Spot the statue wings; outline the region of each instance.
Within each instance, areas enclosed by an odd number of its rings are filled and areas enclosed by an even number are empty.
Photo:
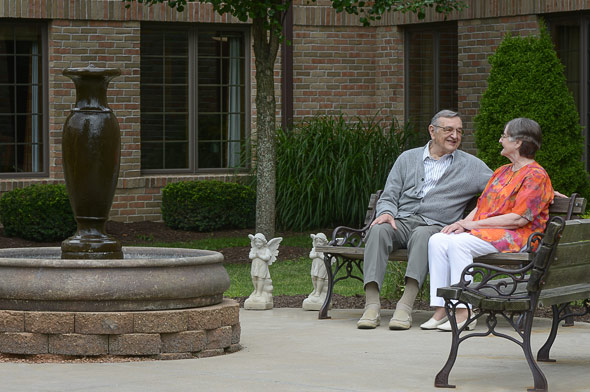
[[[268,241],[267,246],[271,253],[271,258],[269,262],[268,261],[268,265],[271,265],[276,259],[279,253],[279,245],[283,238],[282,237],[278,237],[272,239]]]

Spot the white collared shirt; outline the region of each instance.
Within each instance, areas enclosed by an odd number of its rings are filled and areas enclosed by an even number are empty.
[[[429,150],[430,142],[425,146],[423,155],[424,169],[424,184],[418,195],[422,199],[431,189],[435,187],[438,181],[453,161],[455,152],[443,155],[440,159],[436,160],[431,157]]]

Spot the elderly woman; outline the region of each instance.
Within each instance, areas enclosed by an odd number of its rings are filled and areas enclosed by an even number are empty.
[[[528,118],[516,118],[507,123],[499,141],[503,147],[501,154],[509,159],[511,163],[498,168],[492,176],[478,201],[475,209],[465,218],[445,227],[441,231],[430,238],[428,248],[430,276],[430,289],[431,305],[436,309],[433,317],[421,325],[421,329],[435,329],[450,331],[452,327],[446,316],[443,299],[437,296],[437,289],[459,282],[463,270],[475,257],[497,252],[520,252],[526,247],[528,236],[534,232],[543,232],[548,218],[548,210],[554,194],[548,174],[534,159],[536,151],[541,147],[541,130],[539,124]],[[463,327],[468,317],[468,309],[459,305],[455,315],[459,329]],[[474,328],[473,321],[466,329]]]

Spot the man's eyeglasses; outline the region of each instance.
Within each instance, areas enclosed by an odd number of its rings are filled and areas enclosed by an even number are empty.
[[[508,135],[505,133],[504,132],[501,136],[501,139],[506,139],[510,138],[510,135]]]
[[[434,127],[439,128],[442,130],[443,134],[448,135],[449,135],[454,132],[456,132],[458,136],[462,136],[463,134],[463,130],[462,128],[444,127],[443,127],[436,125],[433,124]]]

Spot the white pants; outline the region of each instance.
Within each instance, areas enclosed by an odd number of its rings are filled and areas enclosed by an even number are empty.
[[[468,233],[450,234],[438,233],[431,236],[428,245],[428,256],[430,276],[430,305],[434,307],[444,307],[445,303],[443,298],[437,296],[437,289],[441,287],[447,287],[460,281],[461,274],[465,267],[473,262],[473,258],[484,255],[498,252],[498,250],[490,243],[480,239]],[[465,307],[461,305],[457,307]]]

